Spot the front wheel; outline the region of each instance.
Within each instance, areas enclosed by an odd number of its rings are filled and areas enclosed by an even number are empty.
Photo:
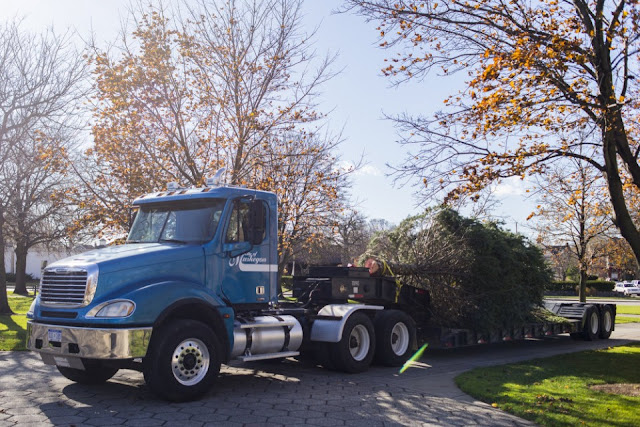
[[[201,396],[208,391],[216,379],[220,370],[222,351],[219,341],[213,331],[203,323],[192,320],[177,320],[157,331],[157,340],[154,340],[144,361],[144,378],[151,391],[164,399],[177,402],[193,400]]]
[[[56,366],[58,370],[63,376],[72,381],[82,384],[92,385],[104,383],[114,376],[117,372],[118,368],[111,367],[106,365],[100,360],[83,359],[82,361],[85,368],[84,370],[77,369],[59,366]]]
[[[342,336],[339,342],[333,344],[333,353],[331,359],[336,369],[349,373],[357,373],[366,371],[370,366],[374,356],[376,342],[373,324],[371,320],[366,314],[356,312],[350,316],[345,325],[343,331]]]

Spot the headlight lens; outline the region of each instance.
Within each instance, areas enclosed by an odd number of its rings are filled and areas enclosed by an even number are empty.
[[[84,300],[84,305],[88,305],[92,301],[95,294],[97,288],[98,276],[98,270],[97,266],[90,266],[87,273],[87,282]]]
[[[135,308],[135,303],[129,300],[119,300],[115,301],[111,301],[103,304],[91,310],[87,315],[90,317],[107,318],[128,317],[134,312]]]
[[[34,316],[35,307],[37,300],[35,297],[31,304],[29,309],[26,314],[26,317],[30,319],[32,319]]]

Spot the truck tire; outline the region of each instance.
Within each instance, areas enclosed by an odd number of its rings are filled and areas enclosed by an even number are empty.
[[[101,360],[83,359],[85,370],[76,369],[67,367],[56,366],[59,372],[65,377],[70,380],[80,384],[92,385],[104,383],[114,376],[117,372],[118,368],[107,366]]]
[[[605,304],[602,308],[600,315],[600,325],[599,338],[604,339],[608,339],[612,332],[614,323],[613,314],[611,307]]]
[[[600,317],[598,311],[596,307],[590,306],[586,311],[585,318],[585,322],[583,330],[583,336],[585,340],[590,341],[598,339],[600,330]]]
[[[316,360],[320,365],[326,369],[332,370],[336,370],[336,366],[334,362],[332,356],[334,343],[320,342],[315,342],[315,356]]]
[[[373,324],[370,318],[364,313],[356,312],[350,316],[345,325],[343,331],[340,341],[332,345],[333,349],[332,354],[332,360],[337,370],[343,371],[349,373],[358,373],[366,371],[371,364],[375,353],[375,346],[376,342]]]
[[[381,311],[376,318],[374,323],[376,338],[376,346],[375,359],[377,363],[387,366],[397,367],[402,366],[411,355],[415,340],[416,332],[413,320],[404,312],[397,310]]]
[[[143,363],[143,372],[145,381],[152,392],[164,399],[177,402],[194,400],[200,397],[209,390],[219,374],[222,356],[222,347],[214,332],[200,321],[180,319],[172,322],[154,332],[155,339],[153,339]]]

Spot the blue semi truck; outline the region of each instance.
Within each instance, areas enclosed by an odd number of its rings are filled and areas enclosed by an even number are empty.
[[[450,347],[568,332],[587,339],[608,338],[615,324],[615,306],[607,304],[559,304],[549,308],[568,319],[561,324],[525,325],[483,335],[470,330],[431,328],[428,323],[429,294],[421,289],[397,285],[394,278],[370,276],[365,268],[317,268],[294,282],[295,301],[278,300],[277,200],[275,194],[243,188],[218,186],[213,183],[202,188],[180,188],[174,185],[164,191],[140,197],[133,202],[134,219],[125,244],[99,249],[52,263],[44,270],[38,295],[28,313],[27,348],[40,354],[44,363],[55,365],[61,374],[74,381],[91,385],[109,380],[120,368],[141,371],[149,388],[160,397],[173,401],[194,400],[208,391],[218,375],[221,365],[234,360],[245,362],[298,356],[302,351],[314,355],[322,366],[350,373],[365,372],[374,361],[389,366],[399,366],[409,358],[420,341],[428,340],[432,346]]]

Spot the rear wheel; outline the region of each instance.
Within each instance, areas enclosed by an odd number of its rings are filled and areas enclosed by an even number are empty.
[[[366,371],[369,367],[373,359],[374,355],[376,342],[373,324],[371,320],[366,314],[356,312],[349,317],[344,327],[341,339],[339,342],[332,345],[332,350],[331,359],[335,365],[336,369],[349,373],[357,373]]]
[[[602,339],[608,339],[612,332],[614,323],[612,309],[608,306],[604,306],[601,311],[600,322],[600,326],[599,337]]]
[[[83,359],[85,370],[56,366],[59,372],[69,380],[82,384],[100,384],[105,382],[114,376],[117,372],[118,368],[108,366],[104,364],[104,362],[99,360]]]
[[[315,356],[318,363],[325,368],[331,370],[335,370],[336,368],[335,364],[333,361],[332,354],[333,348],[336,344],[325,342],[315,342]]]
[[[176,320],[157,331],[157,340],[153,341],[144,362],[144,378],[151,391],[164,399],[177,402],[197,399],[209,390],[219,373],[221,364],[222,348],[214,332],[203,323],[192,320]]]
[[[388,366],[402,366],[411,355],[416,333],[413,321],[406,313],[396,310],[381,311],[375,320],[376,346],[375,358],[378,363]]]
[[[599,337],[600,327],[600,320],[599,316],[598,311],[595,307],[589,307],[586,313],[585,324],[583,330],[583,335],[586,340],[591,341],[596,339]]]

